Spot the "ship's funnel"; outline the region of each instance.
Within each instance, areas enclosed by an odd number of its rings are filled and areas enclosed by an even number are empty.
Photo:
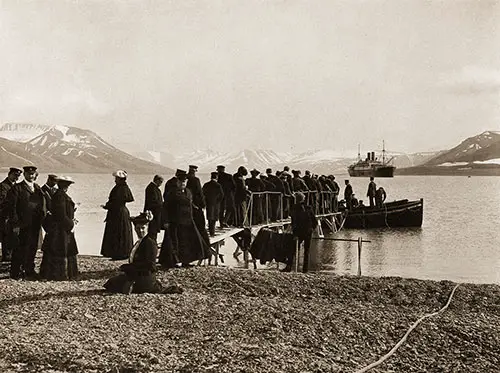
[[[370,160],[370,152],[367,152],[367,160]]]
[[[375,159],[375,152],[371,152],[371,160],[374,161]]]

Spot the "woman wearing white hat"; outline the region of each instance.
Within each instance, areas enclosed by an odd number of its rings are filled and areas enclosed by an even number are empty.
[[[50,280],[63,280],[72,279],[76,277],[78,273],[77,258],[78,250],[74,234],[74,227],[77,222],[74,215],[76,209],[75,204],[67,193],[70,185],[74,183],[73,178],[66,176],[60,176],[55,179],[59,188],[52,197],[50,210],[51,214],[51,224],[50,228],[47,232],[40,271],[41,277]]]
[[[128,258],[133,244],[132,226],[130,220],[130,213],[125,203],[133,202],[134,198],[130,189],[126,182],[127,174],[124,170],[118,170],[112,174],[115,178],[115,185],[111,191],[109,197],[108,202],[101,206],[107,210],[105,229],[101,249],[101,255],[111,258],[113,260],[122,260]]]

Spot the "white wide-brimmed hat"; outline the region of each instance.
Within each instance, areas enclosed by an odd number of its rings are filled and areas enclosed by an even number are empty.
[[[122,170],[118,170],[114,172],[113,171],[112,176],[120,178],[127,178],[128,175],[126,171]]]
[[[55,178],[56,182],[64,182],[69,183],[71,184],[76,182],[69,176],[59,176]]]

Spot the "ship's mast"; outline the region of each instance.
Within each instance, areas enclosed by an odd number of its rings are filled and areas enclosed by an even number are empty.
[[[385,164],[385,140],[383,140],[383,162],[381,163]]]
[[[358,144],[358,161],[362,160],[361,159],[360,152],[360,144]]]

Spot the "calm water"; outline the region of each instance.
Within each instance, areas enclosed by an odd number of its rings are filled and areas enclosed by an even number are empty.
[[[500,220],[500,177],[451,177],[429,176],[425,177],[409,176],[398,176],[391,179],[376,179],[377,185],[384,187],[388,194],[388,201],[405,198],[412,199],[424,198],[424,222],[421,229],[344,230],[330,237],[356,239],[360,236],[372,242],[363,245],[362,260],[362,274],[374,276],[396,276],[426,279],[447,279],[455,281],[486,283],[500,283],[500,231],[498,227]],[[81,204],[77,212],[77,218],[80,222],[75,232],[81,254],[99,254],[104,225],[105,211],[99,205],[104,204],[114,183],[113,177],[108,175],[73,174],[76,181],[69,192],[73,199]],[[339,274],[357,274],[357,245],[353,243],[344,243],[314,240],[311,262],[313,270],[330,271]],[[143,210],[144,190],[152,177],[147,175],[132,175],[128,180],[136,201],[128,205],[132,216]],[[364,178],[352,178],[351,182],[358,198],[365,199],[368,180]],[[230,255],[236,246],[229,239],[223,249],[226,256],[226,265],[239,265]],[[41,175],[39,181],[44,182],[46,175]],[[339,181],[343,182],[343,178],[338,177]]]

